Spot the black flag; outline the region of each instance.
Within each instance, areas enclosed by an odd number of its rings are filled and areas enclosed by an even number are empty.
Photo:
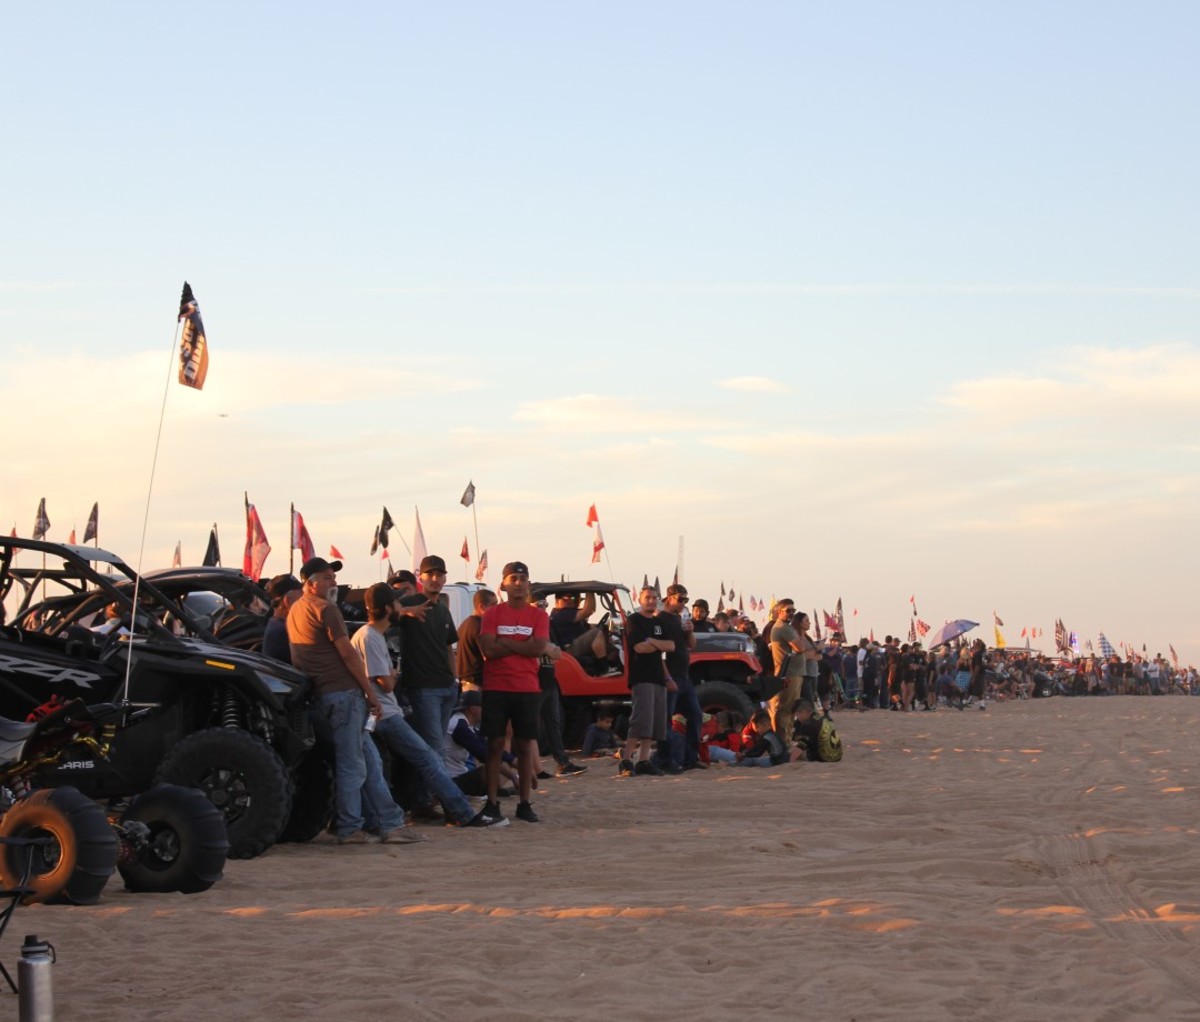
[[[90,540],[94,539],[98,539],[98,502],[95,502],[90,512],[83,537],[83,542],[86,543]]]
[[[378,544],[386,550],[389,545],[389,531],[395,527],[394,522],[385,505],[382,512],[382,518],[378,533]]]
[[[212,567],[220,566],[221,561],[219,547],[218,537],[215,525],[210,531],[207,547],[202,563],[203,566]]]

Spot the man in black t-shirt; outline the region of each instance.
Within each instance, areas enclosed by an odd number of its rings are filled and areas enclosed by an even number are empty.
[[[674,642],[674,650],[666,654],[665,661],[668,674],[676,684],[677,691],[668,695],[668,722],[678,712],[683,714],[686,724],[682,756],[677,757],[672,746],[672,736],[670,728],[667,738],[658,744],[655,762],[666,773],[673,774],[700,767],[699,754],[701,715],[702,711],[689,672],[690,652],[695,646],[694,621],[688,614],[688,592],[682,584],[674,583],[668,587],[665,605],[668,638]]]
[[[639,754],[636,770],[638,774],[662,775],[662,771],[650,760],[653,743],[666,737],[668,727],[667,694],[676,690],[676,683],[666,676],[662,658],[663,654],[674,650],[675,642],[667,638],[668,618],[658,610],[658,593],[648,585],[639,592],[639,609],[626,620],[626,640],[629,653],[629,683],[632,699],[632,707],[624,757],[620,764],[620,775],[627,776],[634,774],[633,755],[636,749]]]
[[[400,623],[400,684],[413,710],[412,725],[428,746],[439,756],[444,757],[444,745],[450,718],[458,701],[459,689],[456,678],[453,646],[457,639],[457,632],[447,601],[442,594],[447,575],[445,563],[441,557],[430,555],[421,560],[419,575],[422,592],[400,599],[401,606],[425,606],[423,619],[404,617]],[[434,819],[440,815],[432,805],[432,798],[422,784],[413,813],[416,817]]]

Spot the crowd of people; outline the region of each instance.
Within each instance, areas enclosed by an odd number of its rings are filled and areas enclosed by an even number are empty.
[[[555,595],[553,608],[533,596],[528,567],[518,560],[504,565],[499,595],[485,588],[474,591],[472,612],[456,626],[443,590],[448,576],[442,557],[426,556],[415,574],[403,571],[363,592],[367,621],[351,635],[337,600],[339,562],[316,557],[303,564],[298,577],[279,575],[267,586],[273,609],[263,640],[263,652],[296,665],[313,681],[313,725],[334,753],[335,839],[344,844],[419,842],[411,818],[473,828],[508,826],[500,799],[515,796],[518,821],[540,822],[531,800],[539,782],[552,776],[541,767],[543,746],[562,778],[586,771],[565,750],[554,666],[566,650],[597,674],[627,672],[630,710],[619,735],[615,711],[601,708],[585,733],[580,758],[612,756],[622,776],[662,776],[724,764],[748,767],[774,766],[803,759],[840,760],[841,748],[832,720],[843,709],[923,712],[1039,695],[1191,692],[1200,690],[1194,671],[1172,671],[1163,660],[1126,663],[1117,658],[1081,660],[1066,667],[1027,651],[988,651],[980,639],[929,650],[891,638],[847,644],[839,632],[823,640],[812,635],[810,618],[789,599],[777,600],[763,629],[739,614],[710,613],[705,599],[690,605],[686,586],[642,587],[617,645],[609,630],[592,623],[594,596],[567,591]],[[740,630],[752,639],[777,692],[746,720],[730,712],[704,713],[688,669],[697,632]]]

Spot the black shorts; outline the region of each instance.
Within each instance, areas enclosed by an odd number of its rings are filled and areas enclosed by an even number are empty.
[[[514,740],[537,740],[540,692],[528,693],[523,692],[489,691],[485,689],[482,696],[481,734],[488,739],[506,737],[508,725],[511,721]]]

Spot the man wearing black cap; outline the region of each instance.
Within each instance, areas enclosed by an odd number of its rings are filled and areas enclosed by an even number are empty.
[[[267,586],[267,591],[272,603],[272,617],[268,620],[264,633],[261,653],[290,664],[291,656],[286,623],[291,606],[298,600],[304,587],[301,582],[290,574],[282,574],[273,578]]]
[[[499,816],[498,797],[501,764],[510,722],[519,775],[520,799],[516,813],[518,819],[532,823],[540,822],[530,803],[538,731],[538,710],[540,691],[538,672],[539,658],[549,645],[549,620],[545,611],[530,602],[529,570],[522,561],[507,563],[503,569],[501,588],[508,599],[486,610],[481,623],[480,644],[485,657],[482,726],[484,737],[488,739],[487,785],[488,801],[483,810],[489,816]]]
[[[684,716],[686,724],[682,762],[673,755],[671,728],[664,740],[659,742],[655,762],[664,772],[674,774],[686,769],[700,769],[699,751],[702,710],[690,674],[690,652],[695,646],[694,622],[688,612],[689,597],[686,587],[674,582],[668,588],[664,606],[667,638],[674,642],[674,648],[665,655],[665,663],[669,676],[676,682],[676,692],[668,692],[668,722],[679,712]]]
[[[364,830],[363,793],[378,819],[382,842],[411,843],[422,839],[406,827],[404,811],[395,803],[383,777],[379,755],[365,730],[368,714],[378,717],[381,707],[360,657],[348,638],[345,622],[336,604],[336,574],[342,562],[312,558],[299,569],[304,591],[288,612],[287,627],[293,663],[312,680],[316,696],[316,709],[332,732],[335,756],[336,829],[339,844],[363,844],[371,840]]]
[[[443,756],[447,727],[458,700],[458,694],[453,647],[458,636],[447,599],[441,594],[447,578],[446,564],[440,556],[428,555],[420,562],[418,578],[423,591],[400,599],[403,607],[425,607],[422,619],[406,617],[399,624],[401,685],[413,710],[412,725],[419,735],[439,757]],[[432,819],[439,815],[423,783],[416,793],[417,803],[413,810],[414,817]]]

